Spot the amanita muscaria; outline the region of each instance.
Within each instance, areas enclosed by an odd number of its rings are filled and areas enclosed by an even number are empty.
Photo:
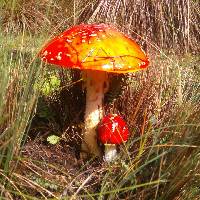
[[[100,141],[103,145],[104,143],[104,159],[109,162],[115,159],[117,155],[117,152],[116,145],[119,145],[124,143],[128,140],[129,134],[128,127],[126,123],[120,115],[114,114],[110,114],[105,116],[104,116],[98,125],[97,129],[98,137],[99,143]]]
[[[117,29],[105,24],[82,24],[70,28],[53,39],[43,48],[39,54],[42,60],[45,62],[57,65],[63,68],[77,68],[83,71],[82,75],[85,82],[86,96],[85,125],[83,132],[83,137],[82,148],[97,156],[102,155],[97,144],[96,127],[102,118],[103,114],[103,98],[109,87],[108,77],[108,73],[125,73],[134,72],[146,68],[149,63],[148,58],[138,45],[129,37],[118,31]]]

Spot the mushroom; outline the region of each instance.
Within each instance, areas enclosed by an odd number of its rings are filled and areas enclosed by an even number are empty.
[[[132,72],[146,68],[149,63],[148,59],[145,54],[133,40],[116,29],[106,24],[82,24],[70,28],[53,39],[40,51],[39,55],[43,61],[49,63],[57,65],[63,68],[77,68],[82,70],[83,79],[85,83],[86,95],[86,107],[84,119],[85,127],[83,131],[83,136],[82,149],[88,151],[96,156],[101,156],[101,151],[97,144],[96,128],[98,124],[103,116],[103,103],[104,95],[107,91],[109,87],[108,73],[125,73]]]
[[[105,161],[109,162],[113,160],[117,157],[117,152],[116,145],[119,145],[127,141],[129,136],[129,133],[128,128],[126,123],[121,116],[120,116],[116,114],[111,114],[104,116],[97,127],[98,139],[100,143],[104,144],[105,149],[104,150],[104,157]]]

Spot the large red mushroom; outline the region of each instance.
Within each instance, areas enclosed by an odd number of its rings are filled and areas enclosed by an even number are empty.
[[[103,98],[109,87],[108,77],[108,73],[123,73],[134,72],[146,68],[149,63],[148,58],[138,45],[129,37],[118,31],[117,29],[105,24],[90,24],[88,25],[82,24],[70,28],[59,35],[46,44],[39,54],[42,60],[45,62],[57,65],[63,68],[77,68],[83,71],[83,78],[85,83],[86,95],[85,126],[83,133],[82,149],[83,149],[97,156],[101,155],[101,152],[97,144],[96,127],[102,118],[103,116]]]

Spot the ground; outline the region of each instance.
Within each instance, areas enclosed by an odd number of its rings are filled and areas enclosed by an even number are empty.
[[[27,142],[22,151],[23,157],[19,166],[19,173],[29,179],[29,181],[32,180],[40,186],[36,186],[35,192],[31,185],[32,195],[36,195],[38,192],[38,187],[45,193],[53,192],[62,196],[78,194],[84,193],[84,190],[86,189],[91,192],[95,192],[98,190],[100,182],[100,176],[97,174],[101,174],[104,170],[102,167],[103,163],[101,159],[83,161],[81,158],[77,158],[77,153],[73,148],[68,145],[64,144],[55,144],[57,145],[44,144],[43,142],[35,140]],[[82,190],[81,185],[85,188]]]

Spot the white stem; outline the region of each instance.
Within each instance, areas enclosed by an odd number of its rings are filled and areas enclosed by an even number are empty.
[[[84,75],[86,91],[86,101],[85,122],[85,128],[83,133],[83,137],[82,150],[84,150],[88,151],[96,156],[100,156],[101,154],[100,150],[97,144],[97,141],[96,128],[101,119],[103,115],[103,105],[102,107],[104,95],[108,87],[108,80],[107,73],[98,71],[87,70]]]
[[[106,162],[110,162],[114,160],[117,156],[117,152],[116,145],[114,144],[105,144],[105,151],[104,158]]]

